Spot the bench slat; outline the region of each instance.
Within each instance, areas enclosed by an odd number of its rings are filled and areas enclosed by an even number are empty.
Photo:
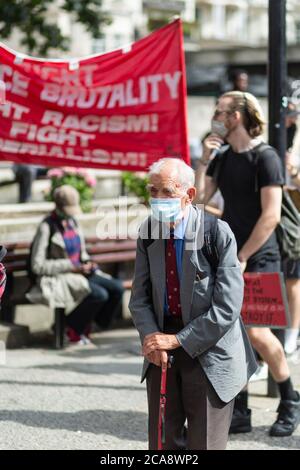
[[[95,262],[100,264],[111,263],[135,260],[136,256],[136,252],[137,251],[133,250],[131,251],[123,252],[111,253],[107,253],[95,255],[90,258]]]
[[[17,242],[15,243],[4,243],[5,246],[8,252],[13,252],[16,250],[29,250],[31,243],[32,242]]]
[[[90,255],[96,255],[104,253],[126,251],[131,250],[129,251],[135,250],[136,246],[136,241],[132,240],[133,241],[128,241],[120,242],[116,243],[110,242],[99,243],[93,246],[87,246],[87,250]],[[8,252],[5,258],[5,262],[6,266],[13,262],[20,261],[27,261],[29,254],[28,250],[27,252],[19,253]]]
[[[20,261],[15,261],[8,263],[4,260],[5,268],[7,273],[10,273],[24,271],[27,269],[27,262],[26,260]]]
[[[98,254],[110,252],[117,252],[122,251],[135,250],[136,248],[136,241],[126,241],[122,242],[114,243],[110,242],[102,243],[98,243],[92,246],[87,246],[87,250],[89,254]]]
[[[136,256],[136,250],[131,250],[129,251],[109,253],[106,253],[91,255],[91,259],[95,262],[101,264],[116,263],[126,261],[130,261],[135,260]],[[26,271],[27,267],[27,256],[26,259],[14,261],[11,261],[8,263],[5,262],[5,265],[7,273]]]

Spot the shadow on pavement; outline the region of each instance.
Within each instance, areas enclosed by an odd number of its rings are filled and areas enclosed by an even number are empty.
[[[145,385],[136,386],[122,385],[92,384],[82,383],[70,383],[48,382],[26,381],[1,380],[1,385],[26,386],[34,386],[55,387],[53,388],[62,387],[66,388],[68,387],[72,388],[76,387],[86,389],[93,388],[98,389],[117,390],[140,391],[145,392]]]
[[[268,426],[255,426],[251,433],[240,434],[230,435],[230,442],[238,441],[243,442],[248,442],[249,446],[249,450],[251,450],[251,442],[255,443],[266,444],[266,449],[273,447],[288,449],[294,448],[299,450],[300,446],[300,436],[278,437],[271,437],[268,435],[270,427]],[[275,413],[274,415],[274,422],[275,420]]]
[[[49,350],[49,353],[65,357],[80,357],[84,358],[107,355],[120,356],[128,355],[128,354],[141,357],[141,347],[139,339],[132,334],[133,329],[130,329],[128,333],[122,334],[122,336],[114,336],[113,329],[104,334],[98,333],[92,335],[91,339],[93,344],[86,346],[79,346],[70,344],[66,344],[64,349],[60,350],[55,350],[53,346],[53,335],[48,333],[40,335],[41,334],[36,334],[35,338],[31,340],[30,344],[26,349],[36,350],[37,349],[45,349]]]
[[[90,410],[75,412],[76,413],[62,412],[55,412],[24,410],[0,410],[0,420],[13,422],[30,427],[58,430],[64,430],[96,434],[104,434],[116,437],[120,439],[127,440],[146,441],[147,437],[147,414],[139,411]]]
[[[115,362],[101,363],[92,364],[84,362],[81,363],[77,362],[68,362],[61,364],[51,364],[41,365],[30,367],[31,370],[35,369],[44,370],[67,371],[85,374],[90,374],[103,375],[108,376],[113,374],[132,375],[137,376],[137,381],[141,373],[142,364],[130,363],[123,361],[119,363]]]

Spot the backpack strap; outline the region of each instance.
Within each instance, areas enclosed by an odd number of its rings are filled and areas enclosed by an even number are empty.
[[[253,161],[255,168],[255,192],[258,192],[258,162],[261,155],[267,150],[272,149],[274,148],[264,142],[263,142],[257,146],[254,150],[254,157]]]
[[[218,268],[219,262],[219,255],[217,247],[217,238],[218,222],[218,218],[206,212],[204,214],[204,244],[202,248],[202,252],[210,265],[215,272]],[[154,239],[149,238],[145,239],[142,239],[143,245],[147,254],[147,249],[154,241]],[[151,220],[149,217],[148,222],[148,236],[151,232]]]
[[[147,254],[147,251],[148,247],[154,242],[154,239],[149,238],[151,234],[151,217],[149,217],[147,223],[147,233],[148,237],[147,238],[143,238],[142,240],[145,252],[146,251]]]
[[[206,212],[204,214],[204,243],[202,248],[202,252],[212,268],[216,273],[219,263],[219,253],[217,247],[217,238],[218,222],[218,218]]]

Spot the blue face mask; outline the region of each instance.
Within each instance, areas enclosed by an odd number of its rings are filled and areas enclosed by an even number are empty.
[[[166,223],[174,222],[182,217],[181,198],[151,198],[150,201],[153,217],[157,220],[161,222],[168,222]]]

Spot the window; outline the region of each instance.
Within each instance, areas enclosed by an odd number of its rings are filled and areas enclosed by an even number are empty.
[[[102,53],[106,51],[106,39],[104,36],[103,38],[93,39],[92,46],[92,54]]]

